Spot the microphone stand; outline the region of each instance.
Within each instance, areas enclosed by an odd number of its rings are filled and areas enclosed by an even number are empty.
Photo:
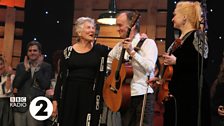
[[[202,24],[203,26],[202,33],[199,34],[199,38],[200,40],[200,36],[201,34],[203,38],[202,47],[202,51],[200,70],[200,77],[198,82],[198,86],[199,90],[198,97],[199,101],[198,99],[198,113],[197,126],[201,126],[201,108],[202,96],[203,80],[203,75],[204,59],[204,47],[205,49],[204,45],[205,45],[208,26],[207,21],[207,9],[206,0],[202,0],[201,2],[202,12],[202,18],[203,22],[200,21],[200,25]]]

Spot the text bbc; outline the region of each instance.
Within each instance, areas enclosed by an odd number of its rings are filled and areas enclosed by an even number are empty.
[[[27,105],[26,101],[26,97],[10,97],[10,107],[26,107]]]

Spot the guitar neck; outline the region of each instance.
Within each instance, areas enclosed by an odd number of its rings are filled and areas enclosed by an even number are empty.
[[[122,63],[123,63],[124,59],[125,50],[126,49],[122,48],[121,53],[117,67],[116,72],[115,78],[118,79],[120,75],[119,75]]]
[[[125,49],[123,48],[122,48],[119,60],[118,65],[116,71],[115,75],[116,73],[115,78],[118,79],[119,77],[120,69],[122,64],[124,60]],[[126,33],[126,38],[128,38],[130,34],[131,30],[131,28],[128,28],[127,35]]]
[[[132,28],[128,28],[126,36],[127,39],[130,35],[131,29]]]

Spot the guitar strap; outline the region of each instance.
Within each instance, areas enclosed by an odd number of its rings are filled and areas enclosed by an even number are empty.
[[[138,43],[134,49],[137,53],[141,48],[141,47],[146,39],[147,38],[144,38],[140,39]]]
[[[134,51],[137,52],[141,49],[141,47],[146,39],[147,38],[144,38],[140,39],[137,45],[136,46],[135,48],[134,46]],[[131,58],[133,57],[129,56],[129,60],[133,59]]]

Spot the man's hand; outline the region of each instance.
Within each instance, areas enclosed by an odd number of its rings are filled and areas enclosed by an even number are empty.
[[[25,72],[26,70],[27,72],[30,68],[30,64],[27,56],[25,56],[24,61]]]
[[[140,39],[146,38],[147,39],[148,38],[147,34],[143,33],[140,34]]]
[[[18,89],[17,88],[13,88],[13,93],[15,97],[18,92]]]
[[[150,78],[150,79],[146,81],[148,85],[154,89],[160,85],[162,84],[162,80],[161,80],[157,77],[152,77],[154,78]]]
[[[53,101],[52,104],[53,104],[53,108],[52,117],[56,117],[58,114],[57,105],[57,101]]]
[[[122,44],[124,49],[125,48],[128,52],[129,53],[133,50],[134,50],[131,43],[132,43],[132,42],[131,38],[128,38],[124,39],[124,40]]]

